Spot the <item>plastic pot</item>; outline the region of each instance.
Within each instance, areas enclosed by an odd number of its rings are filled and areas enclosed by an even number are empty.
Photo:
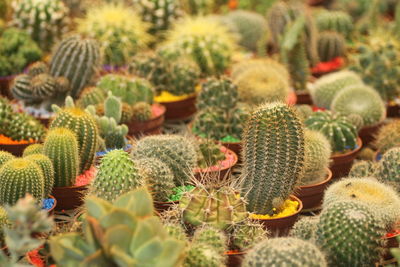
[[[379,130],[384,124],[382,121],[381,123],[380,123],[376,125],[363,127],[359,132],[359,136],[362,140],[363,145],[366,146],[370,143],[374,141],[376,135]]]
[[[196,109],[196,99],[197,95],[193,95],[185,99],[177,101],[169,102],[160,102],[160,104],[164,106],[166,108],[165,119],[168,120],[174,121],[175,120],[184,120],[188,119],[194,115],[197,110]]]
[[[17,157],[21,157],[25,148],[34,143],[29,143],[25,144],[0,144],[0,150],[3,150],[8,152],[12,154]]]
[[[361,148],[362,148],[362,140],[358,136],[357,141],[357,147],[353,150],[343,154],[339,154],[331,156],[332,163],[331,164],[330,168],[332,172],[332,178],[335,179],[345,176],[347,176],[352,166],[353,162]]]
[[[131,121],[131,122],[127,124],[129,130],[128,134],[135,137],[139,137],[145,135],[150,135],[161,134],[162,128],[162,126],[164,122],[166,112],[166,108],[163,106],[159,104],[153,104],[153,114],[155,114],[155,116],[149,120],[141,122],[139,121]],[[158,109],[158,112],[154,112],[155,109]]]

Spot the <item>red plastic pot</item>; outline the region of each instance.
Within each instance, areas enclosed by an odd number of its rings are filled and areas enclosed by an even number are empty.
[[[339,154],[331,156],[332,162],[330,168],[332,172],[332,178],[335,179],[342,177],[347,176],[352,166],[353,162],[361,148],[362,148],[362,140],[358,136],[357,141],[357,146],[358,147],[353,150],[343,154]]]

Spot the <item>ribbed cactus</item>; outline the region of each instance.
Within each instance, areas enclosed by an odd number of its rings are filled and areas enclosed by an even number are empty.
[[[2,123],[10,118],[13,113],[13,109],[9,100],[1,95],[0,96],[0,120]],[[0,134],[2,132],[1,128],[0,130]]]
[[[380,249],[383,241],[382,237],[385,233],[384,226],[380,220],[375,217],[368,207],[364,204],[353,202],[344,201],[331,204],[324,209],[321,214],[316,233],[316,239],[318,244],[326,254],[330,266],[373,266],[380,256]]]
[[[69,20],[68,17],[68,10],[61,0],[23,0],[25,1],[16,0],[12,2],[13,11],[14,9],[13,16],[12,25],[22,29],[26,30],[42,49],[50,50],[53,44],[58,41],[61,37],[68,29]]]
[[[193,15],[206,15],[212,12],[213,6],[214,8],[215,1],[209,0],[183,0],[182,2],[182,6],[187,13]]]
[[[308,241],[314,241],[316,232],[317,226],[319,222],[319,216],[305,216],[301,218],[295,223],[290,231],[289,236]]]
[[[316,25],[320,31],[333,31],[337,32],[341,34],[347,38],[349,38],[352,32],[354,27],[353,23],[352,18],[349,14],[343,11],[329,11],[325,10],[318,13],[316,17]]]
[[[46,156],[42,154],[33,154],[25,157],[23,158],[29,160],[30,160],[36,163],[41,169],[43,174],[44,180],[44,197],[48,197],[51,193],[54,185],[54,171],[53,164],[49,157]]]
[[[223,160],[226,158],[225,153],[221,151],[221,145],[216,143],[212,140],[208,140],[202,139],[198,141],[198,161],[197,166],[201,168],[205,168],[213,166],[218,165],[219,161]]]
[[[3,228],[9,224],[7,212],[1,205],[0,207],[0,245],[4,246],[4,237]]]
[[[138,102],[133,106],[131,108],[132,116],[131,118],[136,121],[146,121],[152,118],[152,106],[146,102]]]
[[[306,129],[304,133],[304,148],[305,152],[304,161],[304,175],[300,181],[300,185],[309,185],[318,183],[326,179],[327,169],[329,167],[331,152],[331,146],[327,138],[321,133],[317,131]]]
[[[362,160],[354,162],[349,173],[349,176],[352,177],[360,177],[360,178],[364,177],[368,177],[373,175],[376,167],[377,167],[377,164],[374,162],[365,160]]]
[[[207,224],[219,229],[223,230],[236,223],[243,221],[247,217],[246,206],[244,199],[239,197],[233,188],[228,186],[224,186],[219,188],[205,188],[204,186],[200,186],[184,194],[179,203],[180,208],[183,210],[183,219],[185,222],[194,226],[198,226]]]
[[[99,44],[95,40],[78,35],[75,35],[64,38],[59,44],[52,56],[50,66],[50,72],[54,77],[63,76],[69,80],[71,88],[70,94],[73,98],[77,98],[85,87],[90,84],[101,63]]]
[[[364,121],[363,117],[358,114],[354,113],[352,113],[348,115],[347,118],[350,123],[355,126],[358,131],[362,129],[364,126]]]
[[[197,161],[197,157],[195,147],[189,139],[178,135],[156,135],[145,137],[139,140],[133,150],[132,155],[137,158],[156,158],[166,163],[173,173],[174,175],[174,181],[177,186],[186,184],[189,180],[193,169],[196,165]]]
[[[2,186],[0,188],[0,204],[3,205],[7,204],[12,205],[16,203],[19,199],[24,197],[28,193],[30,194],[39,201],[43,200],[44,194],[44,179],[43,173],[41,169],[35,162],[25,159],[17,158],[6,162],[0,169],[0,178]]]
[[[337,113],[348,114],[357,114],[362,117],[364,126],[373,126],[378,124],[383,121],[386,117],[386,107],[379,94],[374,90],[372,88],[361,85],[355,85],[357,86],[352,86],[340,91],[335,97],[332,102],[331,107],[332,111]]]
[[[148,186],[151,193],[155,201],[166,202],[173,193],[172,189],[175,188],[174,177],[172,172],[169,167],[165,163],[158,159],[154,157],[155,158],[147,158],[135,159],[135,163],[141,175],[145,182]]]
[[[266,239],[269,233],[265,228],[263,224],[259,222],[250,219],[246,219],[243,223],[236,224],[233,226],[233,230],[231,234],[231,245],[236,249],[240,251],[246,251],[250,249],[255,245],[261,240]]]
[[[80,95],[78,100],[77,101],[77,106],[81,108],[85,108],[89,106],[90,105],[96,105],[102,103],[105,99],[106,95],[104,93],[100,88],[94,87],[88,87],[84,89]]]
[[[307,118],[313,114],[313,110],[311,106],[310,105],[302,104],[300,105],[295,105],[294,107],[298,115],[302,121],[306,120]]]
[[[76,178],[79,173],[79,163],[80,163],[78,151],[79,151],[78,142],[75,133],[68,129],[64,128],[56,128],[49,130],[45,140],[43,150],[43,154],[47,156],[52,162],[54,170],[54,186],[57,187],[74,186]]]
[[[400,160],[400,147],[395,147],[390,149],[384,154],[382,158],[377,165],[375,176],[381,181],[393,187],[398,192],[400,192],[400,168],[399,164]]]
[[[202,244],[207,245],[214,249],[214,250],[220,254],[222,254],[226,251],[228,250],[228,241],[227,237],[225,233],[219,229],[207,225],[196,229],[193,235],[192,242],[193,243],[198,244]]]
[[[294,89],[297,91],[303,91],[307,90],[307,85],[308,79],[311,73],[309,69],[310,68],[310,64],[307,57],[307,52],[306,47],[303,40],[306,38],[301,38],[288,53],[286,62],[290,74]],[[304,36],[299,36],[302,37]]]
[[[0,167],[8,161],[14,159],[15,157],[10,153],[6,151],[1,151],[0,149]]]
[[[195,91],[200,74],[200,69],[193,60],[188,58],[188,59],[175,59],[173,64],[169,65],[167,74],[169,77],[169,83],[167,84],[166,91],[167,91],[174,95],[180,95],[191,94],[195,92]]]
[[[42,154],[43,152],[43,144],[31,144],[24,149],[23,153],[23,157],[24,157],[35,154]]]
[[[238,94],[236,85],[233,84],[230,79],[226,77],[220,78],[210,78],[202,84],[201,91],[197,99],[197,109],[203,109],[207,107],[215,107],[223,109],[228,110],[236,106],[238,99]]]
[[[41,140],[44,136],[46,128],[37,120],[33,117],[25,113],[12,113],[9,119],[1,122],[2,128],[0,132],[13,140],[18,141],[24,140],[29,141],[33,141],[35,142]]]
[[[318,53],[319,57],[322,62],[328,62],[338,57],[343,57],[346,53],[346,47],[345,40],[342,34],[332,31],[324,31],[319,34],[317,44]]]
[[[345,70],[325,75],[317,80],[313,86],[311,92],[312,98],[315,105],[321,108],[330,109],[331,104],[336,94],[346,87],[354,85],[362,84],[361,77],[355,73],[350,71]]]
[[[183,265],[185,267],[194,267],[192,266],[201,267],[216,267],[225,265],[225,257],[221,254],[216,251],[213,247],[203,244],[192,244],[188,249]]]
[[[130,157],[128,153],[119,149],[108,152],[101,160],[98,172],[89,189],[89,194],[113,202],[117,197],[138,187],[144,184],[138,168],[134,161]]]
[[[277,238],[264,240],[259,243],[250,251],[246,255],[242,264],[243,267],[256,267],[279,266],[284,266],[301,267],[305,266],[314,267],[328,267],[323,253],[312,243],[299,239],[288,237],[283,237],[281,238]]]
[[[89,169],[93,165],[95,153],[97,148],[97,140],[98,130],[95,119],[91,115],[80,109],[75,107],[68,107],[61,109],[57,107],[53,107],[54,111],[56,112],[56,116],[50,125],[50,129],[61,127],[69,129],[75,133],[78,141],[79,149],[80,161],[80,165],[79,174]]]
[[[394,120],[382,126],[379,130],[376,136],[374,144],[376,146],[380,153],[384,154],[387,151],[392,148],[400,145],[400,120]]]
[[[349,122],[345,116],[338,114],[334,114],[329,111],[317,111],[305,121],[306,127],[312,130],[320,131],[329,141],[333,152],[342,152],[348,150],[352,150],[356,148],[357,144],[358,133],[355,127]]]
[[[304,135],[302,125],[300,120],[293,109],[282,103],[263,104],[255,110],[254,110],[247,122],[243,137],[244,142],[243,147],[243,157],[244,161],[243,172],[243,181],[241,189],[241,194],[247,197],[247,207],[248,211],[259,214],[272,214],[276,208],[278,211],[280,207],[293,191],[303,174],[304,162]]]
[[[38,61],[33,63],[28,66],[27,74],[31,76],[36,76],[40,74],[47,73],[49,73],[49,68],[45,62],[41,61]]]

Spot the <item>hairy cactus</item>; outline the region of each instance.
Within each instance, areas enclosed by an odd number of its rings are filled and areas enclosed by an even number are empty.
[[[76,177],[79,173],[79,157],[78,150],[79,152],[78,142],[75,133],[68,129],[64,128],[54,128],[49,131],[44,142],[43,150],[43,154],[47,156],[51,161],[53,165],[54,169],[54,187],[60,187],[71,186],[75,184]]]
[[[224,266],[225,262],[225,257],[221,254],[216,251],[213,247],[201,243],[199,244],[191,244],[191,245],[188,249],[183,266],[186,267],[210,267]]]
[[[0,167],[5,163],[10,160],[14,159],[16,157],[10,153],[6,151],[1,151],[0,149]]]
[[[0,132],[13,140],[18,141],[24,140],[34,142],[36,142],[43,139],[45,133],[45,129],[43,125],[37,120],[33,117],[25,113],[12,113],[9,119],[2,122],[2,128]]]
[[[88,87],[84,89],[80,95],[78,100],[77,101],[77,106],[81,108],[85,108],[89,106],[90,105],[97,105],[104,102],[106,96],[103,91],[99,88],[95,87]]]
[[[301,218],[295,223],[290,231],[289,236],[308,241],[312,241],[313,242],[315,238],[316,229],[319,222],[319,216],[305,216]]]
[[[44,195],[44,178],[43,173],[40,167],[33,161],[25,159],[17,158],[7,161],[0,169],[1,185],[0,192],[0,202],[2,205],[7,204],[12,205],[16,203],[19,199],[24,197],[28,193],[32,195],[39,201],[43,199]]]
[[[250,220],[252,219],[248,219],[241,223],[237,224],[233,226],[233,230],[231,236],[231,245],[240,251],[246,251],[250,249],[255,245],[261,240],[266,239],[269,233],[262,224],[256,221]]]
[[[349,14],[343,11],[327,11],[327,10],[318,13],[316,17],[316,24],[320,32],[321,31],[334,31],[341,34],[347,38],[349,38],[352,32],[354,27],[353,23],[352,18]]]
[[[394,120],[382,126],[379,130],[376,136],[375,141],[375,145],[379,151],[379,152],[383,154],[387,151],[392,148],[400,145],[400,120]]]
[[[330,266],[373,266],[380,256],[380,249],[383,240],[382,237],[385,233],[384,226],[380,220],[376,218],[368,207],[364,204],[355,202],[341,201],[328,206],[321,213],[316,233],[316,241],[323,251],[327,254],[327,258]]]
[[[352,86],[340,91],[335,97],[332,102],[331,107],[332,111],[337,113],[348,114],[357,114],[362,117],[364,126],[371,126],[376,125],[381,122],[386,118],[386,107],[379,94],[374,90],[372,88],[361,85],[355,85],[357,86]]]
[[[304,161],[305,168],[304,171],[304,175],[300,181],[300,185],[309,185],[318,183],[326,179],[327,169],[329,167],[331,152],[331,146],[327,138],[321,133],[317,131],[311,130],[306,129],[304,133],[304,148],[305,152]]]
[[[192,170],[196,165],[197,161],[197,156],[195,148],[189,139],[182,136],[174,135],[155,135],[145,137],[139,140],[133,150],[132,155],[136,158],[156,158],[166,163],[173,173],[174,177],[174,181],[177,186],[186,184],[191,176]]]
[[[382,158],[377,165],[375,176],[381,181],[389,185],[399,192],[400,192],[400,171],[399,167],[400,155],[400,147],[395,147],[390,149],[384,154]]]
[[[359,178],[372,176],[373,175],[377,164],[371,161],[363,160],[359,160],[361,161],[356,161],[352,166],[350,171],[349,174],[350,177],[359,177]]]
[[[54,170],[52,162],[49,157],[46,156],[42,154],[33,154],[28,156],[24,157],[24,159],[32,161],[36,163],[41,169],[43,174],[44,182],[44,197],[48,197],[51,193],[53,188],[55,178],[54,175]]]
[[[93,79],[101,62],[99,44],[94,40],[78,35],[73,35],[62,40],[56,48],[51,60],[50,67],[50,72],[54,77],[63,76],[69,80],[71,88],[70,94],[73,98],[77,98],[81,92]]]
[[[284,266],[300,267],[304,266],[315,267],[326,267],[327,265],[324,255],[315,245],[309,242],[299,239],[288,237],[283,237],[281,238],[277,238],[264,240],[259,243],[250,251],[245,256],[242,266],[245,267],[251,267]]]
[[[305,121],[306,127],[312,130],[320,131],[326,138],[328,138],[333,152],[341,152],[345,151],[349,149],[352,150],[356,148],[358,135],[356,128],[349,122],[345,116],[338,114],[334,114],[329,111],[317,111]]]
[[[342,57],[345,55],[346,51],[346,46],[344,37],[339,33],[332,31],[324,31],[319,34],[318,39],[317,48],[318,46],[318,53],[319,57],[322,62],[328,62],[338,57]]]
[[[199,244],[203,244],[209,246],[214,249],[214,250],[220,254],[222,254],[226,251],[228,250],[228,241],[227,237],[224,232],[219,229],[207,225],[202,227],[196,229],[196,230],[193,235],[192,242],[192,243]]]
[[[361,79],[356,73],[346,70],[341,71],[325,75],[317,80],[314,85],[311,91],[312,98],[315,105],[321,108],[330,109],[331,104],[334,98],[337,94],[339,92],[343,89],[349,86],[363,84]]]
[[[273,103],[260,106],[253,112],[247,122],[243,137],[244,142],[243,147],[243,156],[244,160],[243,173],[244,178],[240,193],[246,196],[248,202],[247,207],[248,211],[259,214],[272,214],[275,208],[277,211],[293,191],[303,174],[304,160],[304,135],[301,122],[293,109],[282,103]]]
[[[135,121],[147,121],[152,118],[152,106],[149,104],[145,102],[137,102],[131,109],[132,115],[131,119]]]
[[[347,200],[366,204],[389,229],[393,226],[400,217],[400,198],[392,188],[372,178],[346,178],[335,183],[328,188],[325,193],[323,203],[323,207],[327,207],[333,203]]]
[[[201,168],[205,168],[217,165],[219,161],[224,160],[225,158],[225,154],[221,151],[221,147],[218,143],[217,145],[213,140],[207,140],[201,139],[198,143],[198,161],[197,166]]]

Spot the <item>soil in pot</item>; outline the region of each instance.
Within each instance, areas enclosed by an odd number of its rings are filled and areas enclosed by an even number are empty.
[[[128,124],[127,125],[129,129],[129,130],[128,134],[135,137],[139,137],[145,135],[161,134],[162,128],[162,126],[164,122],[165,117],[166,109],[165,107],[159,104],[153,104],[152,107],[152,117],[150,120],[141,122],[142,121],[132,121]]]
[[[361,138],[358,137],[357,142],[357,147],[354,149],[348,152],[341,154],[332,155],[331,157],[332,161],[330,168],[332,172],[332,178],[335,179],[342,177],[347,176],[350,170],[354,160],[362,147],[362,142]]]

